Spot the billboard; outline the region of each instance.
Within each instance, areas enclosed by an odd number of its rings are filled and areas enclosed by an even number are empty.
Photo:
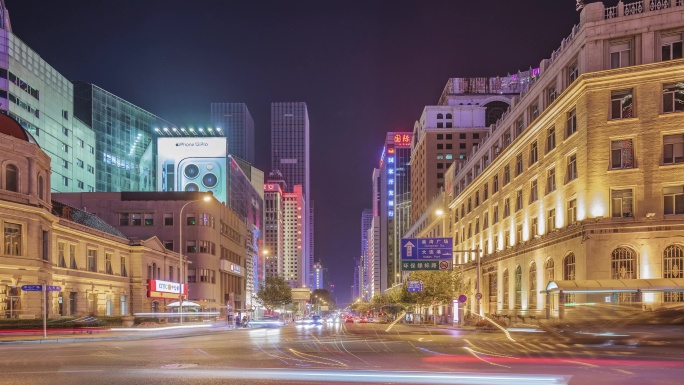
[[[226,203],[227,179],[227,170],[226,166],[227,148],[226,137],[159,137],[157,141],[157,155],[158,163],[157,167],[158,191],[194,191],[211,192],[218,201]]]

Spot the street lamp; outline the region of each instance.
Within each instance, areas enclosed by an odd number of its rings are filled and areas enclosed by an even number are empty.
[[[182,241],[183,217],[183,211],[189,204],[197,202],[203,201],[207,202],[211,200],[211,195],[207,194],[208,195],[204,195],[202,199],[198,199],[185,203],[181,208],[179,215],[179,248],[180,260],[181,274],[179,278],[180,284],[179,303],[179,307],[180,323],[183,324],[183,295],[184,290],[183,283],[185,280],[185,275],[188,273],[184,270],[185,265],[183,257],[183,249],[184,247]]]
[[[266,278],[266,273],[267,257],[269,253],[269,251],[268,249],[264,249],[262,252],[263,258],[263,280],[265,284]]]

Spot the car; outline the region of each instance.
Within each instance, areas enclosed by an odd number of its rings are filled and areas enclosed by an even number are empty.
[[[358,321],[360,323],[368,323],[368,319],[365,317],[360,317]]]
[[[322,323],[322,319],[321,316],[317,315],[313,315],[315,316],[312,316],[312,323],[315,324],[320,324]]]
[[[354,323],[354,318],[350,316],[345,318],[345,323]]]
[[[265,317],[262,319],[254,319],[247,321],[245,327],[281,327],[285,325],[285,322],[281,320],[278,317],[274,316],[272,317]]]

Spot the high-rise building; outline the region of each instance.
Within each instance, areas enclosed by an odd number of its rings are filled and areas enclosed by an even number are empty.
[[[374,169],[373,176],[373,189],[374,210],[377,206],[377,217],[374,217],[374,225],[379,227],[379,239],[374,239],[374,253],[373,257],[374,275],[374,285],[373,294],[382,292],[396,284],[400,283],[401,277],[399,245],[402,237],[409,227],[410,203],[411,198],[410,187],[411,173],[410,169],[411,141],[412,134],[405,132],[388,132],[386,138],[378,169]],[[375,253],[379,246],[379,254]]]
[[[301,246],[304,257],[301,268],[304,279],[300,285],[311,285],[311,265],[313,261],[313,249],[309,244],[313,241],[312,210],[310,190],[310,152],[309,119],[306,103],[300,102],[282,102],[280,103],[272,103],[271,110],[272,170],[279,170],[290,189],[285,192],[293,193],[295,186],[300,186],[303,197],[302,215],[305,223],[302,235],[303,242]]]
[[[283,276],[293,288],[307,287],[308,279],[308,269],[305,267],[308,259],[305,250],[306,218],[304,212],[304,208],[305,204],[304,199],[303,188],[299,185],[295,185],[292,193],[283,193],[284,206],[283,257]]]
[[[284,276],[283,265],[284,230],[285,220],[283,190],[281,184],[278,183],[279,174],[275,171],[270,173],[268,180],[264,185],[264,250],[263,252],[266,265],[266,277],[280,276]]]
[[[255,162],[254,155],[254,121],[245,103],[211,103],[211,118],[212,124],[216,127],[221,128],[228,140],[228,153],[243,159],[252,164]]]
[[[314,200],[310,200],[310,204],[308,216],[308,236],[307,243],[308,247],[307,254],[307,266],[313,266],[314,262]],[[309,287],[313,286],[314,282],[314,272],[312,267],[309,272],[309,281],[308,285]]]
[[[371,284],[370,278],[371,272],[370,266],[368,266],[369,260],[369,235],[373,235],[369,231],[372,225],[373,215],[372,209],[365,209],[362,211],[361,222],[361,244],[359,268],[358,277],[354,278],[359,280],[359,294],[370,291],[369,285]]]
[[[20,123],[34,138],[51,159],[51,189],[55,192],[78,192],[95,191],[96,177],[95,132],[85,123],[75,117],[73,104],[74,90],[71,82],[51,66],[26,44],[13,34],[8,12],[4,1],[0,0],[0,112],[8,114]]]
[[[95,148],[96,162],[95,167],[97,191],[117,192],[122,191],[157,191],[157,177],[156,172],[157,162],[155,130],[161,127],[169,127],[170,123],[95,85],[80,81],[74,81],[74,116],[90,126],[95,133]]]
[[[469,311],[485,313],[560,318],[585,318],[588,311],[632,309],[655,309],[664,305],[684,302],[682,226],[684,211],[684,67],[682,59],[684,3],[667,2],[668,7],[655,7],[652,0],[650,6],[634,7],[634,3],[607,7],[601,2],[588,3],[581,12],[580,21],[549,59],[543,60],[533,86],[511,105],[511,109],[492,129],[465,163],[447,170],[453,174],[452,198],[448,204],[455,250],[474,250],[455,255],[456,262],[465,264],[465,281],[482,295],[481,300],[469,302]]]
[[[425,106],[420,119],[414,123],[411,163],[411,203],[412,213],[409,226],[416,222],[433,200],[445,186],[445,172],[453,162],[460,164],[467,160],[475,146],[488,135],[489,126],[497,122],[509,107],[512,97],[527,89],[533,74],[539,70],[533,70],[506,77],[478,78],[451,78],[447,83],[437,106]]]

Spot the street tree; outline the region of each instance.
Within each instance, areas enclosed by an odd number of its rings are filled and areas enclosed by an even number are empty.
[[[256,295],[256,300],[264,306],[269,312],[278,307],[284,306],[292,302],[292,293],[291,288],[283,276],[274,276],[272,277],[267,277],[264,283],[260,287]]]
[[[311,294],[310,301],[311,299],[311,304],[317,305],[322,304],[326,304],[331,309],[335,308],[335,300],[328,290],[324,289],[315,289]]]
[[[461,275],[453,271],[414,271],[409,276],[409,280],[419,280],[423,285],[423,292],[413,292],[409,293],[407,283],[404,284],[402,292],[405,301],[424,307],[433,307],[437,305],[451,303],[458,295],[466,293],[467,289]]]

